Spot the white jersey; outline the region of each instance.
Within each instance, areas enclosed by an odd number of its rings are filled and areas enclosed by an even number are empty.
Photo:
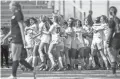
[[[85,31],[82,27],[78,28],[75,27],[74,30],[76,34],[77,35],[75,35],[78,40],[82,43],[83,43],[83,36],[82,35]]]
[[[38,30],[37,26],[38,25],[34,24],[29,27],[29,28],[33,30],[33,34],[37,34]]]
[[[90,27],[85,25],[84,24],[83,29],[88,33],[92,32],[91,31],[91,25]]]
[[[99,30],[104,27],[100,25],[102,24],[94,24],[92,28],[93,30],[94,31],[98,31],[93,33],[93,39],[97,41],[98,40],[100,39],[103,40],[104,36],[103,30]]]
[[[33,35],[33,30],[29,28],[26,28],[27,35],[25,35],[25,40],[27,44],[27,47],[32,47],[34,44],[32,37]]]
[[[53,42],[58,43],[60,38],[60,25],[56,23],[55,22],[52,26],[51,25],[49,30],[51,33],[52,37],[52,41],[55,41]]]
[[[29,34],[28,34],[24,36],[26,37],[25,38],[27,45],[27,47],[33,47],[34,43],[33,44],[33,40]]]
[[[102,26],[104,30],[103,33],[104,31],[104,35],[105,37],[104,38],[106,41],[109,33],[109,29],[108,24],[105,23],[100,25]]]
[[[39,31],[41,34],[41,39],[40,37],[41,41],[42,42],[49,43],[50,39],[50,35],[49,35],[41,32],[47,32],[48,31],[46,27],[44,22],[41,22],[39,25]]]
[[[88,37],[86,37],[85,39],[84,37],[85,46],[89,46],[90,47],[92,42],[92,38]],[[83,28],[84,29],[86,33],[90,34],[92,31],[92,30],[91,26],[88,26],[84,25]]]
[[[84,47],[85,44],[83,36],[82,36],[85,31],[82,27],[77,28],[75,27],[74,26],[75,35],[76,41],[75,39],[77,46],[79,43],[80,46],[78,48]]]
[[[67,34],[71,34],[73,31],[69,26],[65,31],[65,32],[67,35],[67,37],[65,43],[67,44],[71,44],[72,40],[72,37],[69,35]]]
[[[28,28],[32,29],[33,37],[37,35],[39,30],[38,31],[37,24],[34,24],[32,25]],[[38,38],[37,36],[34,40],[35,44],[39,44],[40,40],[39,36]]]

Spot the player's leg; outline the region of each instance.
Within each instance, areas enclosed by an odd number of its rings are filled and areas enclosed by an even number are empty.
[[[55,70],[53,69],[57,66],[56,65],[52,51],[53,49],[56,45],[57,44],[51,43],[50,44],[48,51],[48,55],[52,65],[50,69],[51,70]]]
[[[98,43],[97,46],[101,56],[105,64],[106,68],[108,68],[108,62],[106,56],[105,57],[103,46],[104,48],[103,43],[102,41]]]
[[[58,72],[59,70],[60,72],[63,68],[63,62],[61,52],[60,50],[63,48],[59,45],[57,46],[56,47],[56,51],[59,64]]]
[[[44,49],[45,43],[43,42],[41,42],[39,46],[39,49],[38,49],[41,61],[41,63],[40,68],[46,67],[45,66],[45,57],[43,51],[43,47]]]
[[[37,66],[37,58],[36,54],[38,49],[38,45],[35,45],[33,49],[33,58],[32,65],[33,67]]]
[[[15,77],[16,77],[17,70],[19,63],[21,52],[22,46],[23,45],[19,44],[12,43],[11,48],[12,56],[13,60],[12,69],[12,75],[10,76]]]

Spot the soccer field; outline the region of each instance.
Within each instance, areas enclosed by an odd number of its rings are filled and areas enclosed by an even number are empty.
[[[35,74],[36,78],[37,79],[120,79],[120,70],[118,70],[116,76],[111,76],[111,71],[109,70],[78,70],[80,71],[76,70],[77,71],[73,70],[75,71],[70,70],[72,71],[36,71],[36,76]],[[34,72],[24,72],[19,69],[18,70],[17,74],[18,78],[19,79],[35,79],[33,73]],[[11,69],[1,69],[1,78],[3,79],[7,79],[7,78],[11,73]]]

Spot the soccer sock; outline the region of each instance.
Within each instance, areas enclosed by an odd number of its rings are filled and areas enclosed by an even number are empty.
[[[49,58],[52,64],[52,66],[55,65],[54,57],[53,57],[52,53],[47,54],[49,55]]]
[[[100,65],[99,61],[98,56],[94,56],[94,60],[96,65],[100,67]]]
[[[58,57],[60,66],[62,69],[63,67],[62,57]]]
[[[33,56],[32,66],[35,67],[37,66],[37,57],[35,56]]]
[[[19,61],[17,60],[15,61],[13,61],[12,68],[12,74],[15,78],[16,76],[17,69],[19,65]]]
[[[70,69],[71,65],[70,67],[70,64],[67,64],[68,69]]]
[[[112,72],[114,74],[116,74],[116,62],[111,62]]]
[[[92,65],[92,57],[90,57],[89,60],[89,67],[93,66]]]

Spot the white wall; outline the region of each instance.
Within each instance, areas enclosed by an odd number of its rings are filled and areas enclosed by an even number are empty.
[[[65,18],[67,19],[71,17],[74,17],[74,13],[73,6],[72,7],[71,2],[74,2],[72,1],[66,1],[65,4]]]
[[[94,19],[99,16],[104,15],[108,16],[107,15],[107,0],[105,1],[97,1],[93,0],[92,3],[93,16],[93,20]]]

